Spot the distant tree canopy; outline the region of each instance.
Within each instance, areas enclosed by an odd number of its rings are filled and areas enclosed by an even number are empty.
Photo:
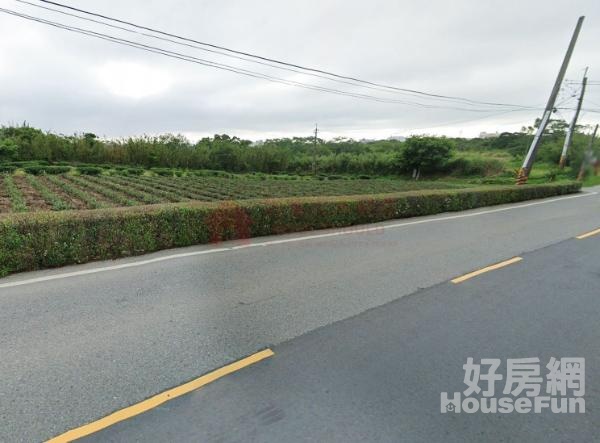
[[[16,158],[18,154],[18,147],[15,141],[11,139],[0,140],[0,161],[5,161],[12,160]]]
[[[182,135],[167,134],[158,136],[145,136],[120,139],[103,139],[92,133],[73,135],[60,135],[46,132],[24,125],[0,127],[0,162],[40,160],[51,162],[68,162],[178,168],[215,169],[233,172],[296,173],[311,173],[313,154],[317,157],[318,172],[326,174],[350,174],[391,175],[419,169],[425,173],[441,172],[449,165],[458,164],[451,159],[453,152],[468,152],[504,151],[520,160],[529,146],[536,126],[525,127],[519,132],[501,134],[497,137],[472,139],[423,136],[409,138],[405,142],[393,139],[361,141],[345,138],[338,138],[327,141],[319,139],[316,148],[312,137],[298,137],[271,139],[256,143],[224,134],[216,135],[192,142]],[[561,120],[552,120],[543,138],[538,160],[558,163],[567,124]],[[580,127],[574,138],[572,161],[579,159],[588,138]],[[462,158],[462,171],[469,169]]]
[[[450,159],[455,146],[454,142],[446,138],[441,137],[419,136],[413,136],[406,140],[404,148],[400,154],[400,165],[406,170],[416,170],[420,172],[434,172],[443,170]]]
[[[194,143],[181,135],[144,136],[109,140],[102,139],[91,133],[68,136],[47,133],[25,125],[16,127],[0,127],[0,161],[12,161],[44,160],[51,162],[72,162],[106,164],[123,164],[137,166],[206,169],[216,169],[234,172],[255,172],[273,173],[277,172],[306,173],[311,171],[314,142],[313,137],[300,137],[272,139],[257,143],[224,134],[203,138]],[[374,174],[395,174],[394,157],[402,146],[401,142],[388,140],[365,142],[339,138],[331,141],[318,140],[316,149],[319,171],[325,173]]]

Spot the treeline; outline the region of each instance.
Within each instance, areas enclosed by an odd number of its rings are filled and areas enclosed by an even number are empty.
[[[532,141],[540,120],[537,118],[533,126],[523,127],[519,132],[504,132],[495,137],[487,138],[455,139],[458,150],[478,150],[482,151],[499,150],[507,152],[520,160],[524,157]],[[540,148],[537,154],[536,161],[557,165],[560,159],[568,125],[563,119],[551,120],[543,136]],[[588,126],[578,126],[573,138],[571,148],[569,152],[569,163],[573,165],[579,165],[589,142],[592,128]]]
[[[272,139],[257,143],[226,135],[203,138],[194,144],[181,135],[146,136],[114,140],[101,139],[90,133],[68,136],[45,132],[25,125],[0,127],[0,162],[42,160],[50,162],[76,162],[90,164],[128,165],[147,168],[163,167],[167,168],[212,169],[232,172],[295,173],[311,173],[313,165],[313,156],[316,157],[318,172],[330,174],[356,174],[385,175],[409,172],[415,168],[414,154],[406,155],[407,143],[395,140],[384,140],[364,142],[340,138],[328,141],[319,140],[315,149],[313,137],[301,137]],[[426,137],[417,137],[412,139],[428,140],[426,144],[420,143],[415,152],[422,152],[426,164],[432,163],[425,152],[433,149],[433,155],[444,157],[435,160],[430,172],[446,173],[455,170],[469,174],[476,174],[496,170],[501,166],[483,158],[478,159],[479,165],[452,155],[456,151],[469,151],[504,150],[520,158],[526,150],[531,140],[531,127],[520,132],[502,134],[498,137],[487,139],[453,139]],[[553,124],[553,128],[544,140],[544,144],[538,156],[539,160],[557,164],[564,135],[564,125]],[[574,159],[582,150],[586,136],[579,133],[575,139]],[[439,153],[440,141],[444,148]]]
[[[319,170],[324,172],[341,173],[392,174],[397,171],[396,159],[401,143],[396,141],[381,141],[364,144],[352,140],[318,141],[316,153],[312,137],[273,139],[254,145],[251,141],[225,135],[203,138],[194,144],[181,135],[144,136],[119,140],[104,140],[91,133],[68,136],[49,133],[27,126],[0,128],[0,161],[16,161],[43,160],[51,162],[71,162],[132,165],[148,168],[157,167],[224,170],[231,172],[258,172],[271,173],[282,172],[299,173],[312,171],[313,152],[318,159]]]

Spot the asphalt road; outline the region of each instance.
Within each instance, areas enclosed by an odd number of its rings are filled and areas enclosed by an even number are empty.
[[[587,240],[570,240],[524,255],[521,263],[482,275],[459,285],[444,283],[309,333],[273,348],[274,356],[151,411],[115,425],[82,441],[90,442],[366,442],[501,442],[515,441],[538,442],[597,441],[600,431],[600,390],[596,381],[600,376],[600,241],[600,236]],[[551,357],[582,357],[586,359],[586,414],[555,414],[546,409],[541,413],[482,414],[440,414],[440,393],[465,391],[463,366],[469,356],[478,362],[483,358],[511,358],[538,357],[542,363],[540,374],[545,375],[545,366]],[[503,389],[505,380],[496,383],[496,393]],[[506,376],[504,364],[498,373]]]
[[[247,243],[227,243],[162,252],[148,256],[18,275],[0,280],[0,441],[40,441],[134,403],[267,346],[276,345],[437,284],[464,273],[530,251],[534,251],[600,227],[600,196],[596,193],[373,225],[368,232],[330,231],[257,239]],[[434,353],[444,344],[428,342]],[[483,341],[473,351],[488,349]],[[447,382],[458,383],[463,380],[454,377]],[[575,329],[577,317],[570,319]],[[392,410],[386,417],[395,418]]]

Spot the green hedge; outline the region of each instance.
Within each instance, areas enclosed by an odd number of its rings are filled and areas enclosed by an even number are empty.
[[[67,166],[27,166],[22,169],[29,174],[36,175],[40,175],[44,174],[55,175],[66,173],[71,171],[71,167]]]
[[[78,172],[83,175],[99,175],[101,174],[103,170],[101,167],[89,166],[80,166],[76,168]]]
[[[80,211],[44,212],[24,214],[11,214],[0,217],[0,275],[16,272],[141,254],[162,249],[236,239],[317,229],[348,226],[357,224],[461,210],[578,192],[582,186],[577,183],[473,188],[453,190],[434,190],[363,196],[293,198],[214,203],[196,202]]]

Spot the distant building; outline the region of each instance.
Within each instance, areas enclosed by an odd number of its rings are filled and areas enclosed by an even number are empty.
[[[479,137],[480,138],[495,138],[499,137],[499,133],[497,132],[492,133],[484,132],[480,132]]]
[[[397,141],[404,142],[407,138],[403,136],[391,136],[386,139],[386,140],[391,141]],[[364,143],[363,144],[375,142],[380,140],[382,139],[371,139],[363,138],[357,141],[360,143]]]

